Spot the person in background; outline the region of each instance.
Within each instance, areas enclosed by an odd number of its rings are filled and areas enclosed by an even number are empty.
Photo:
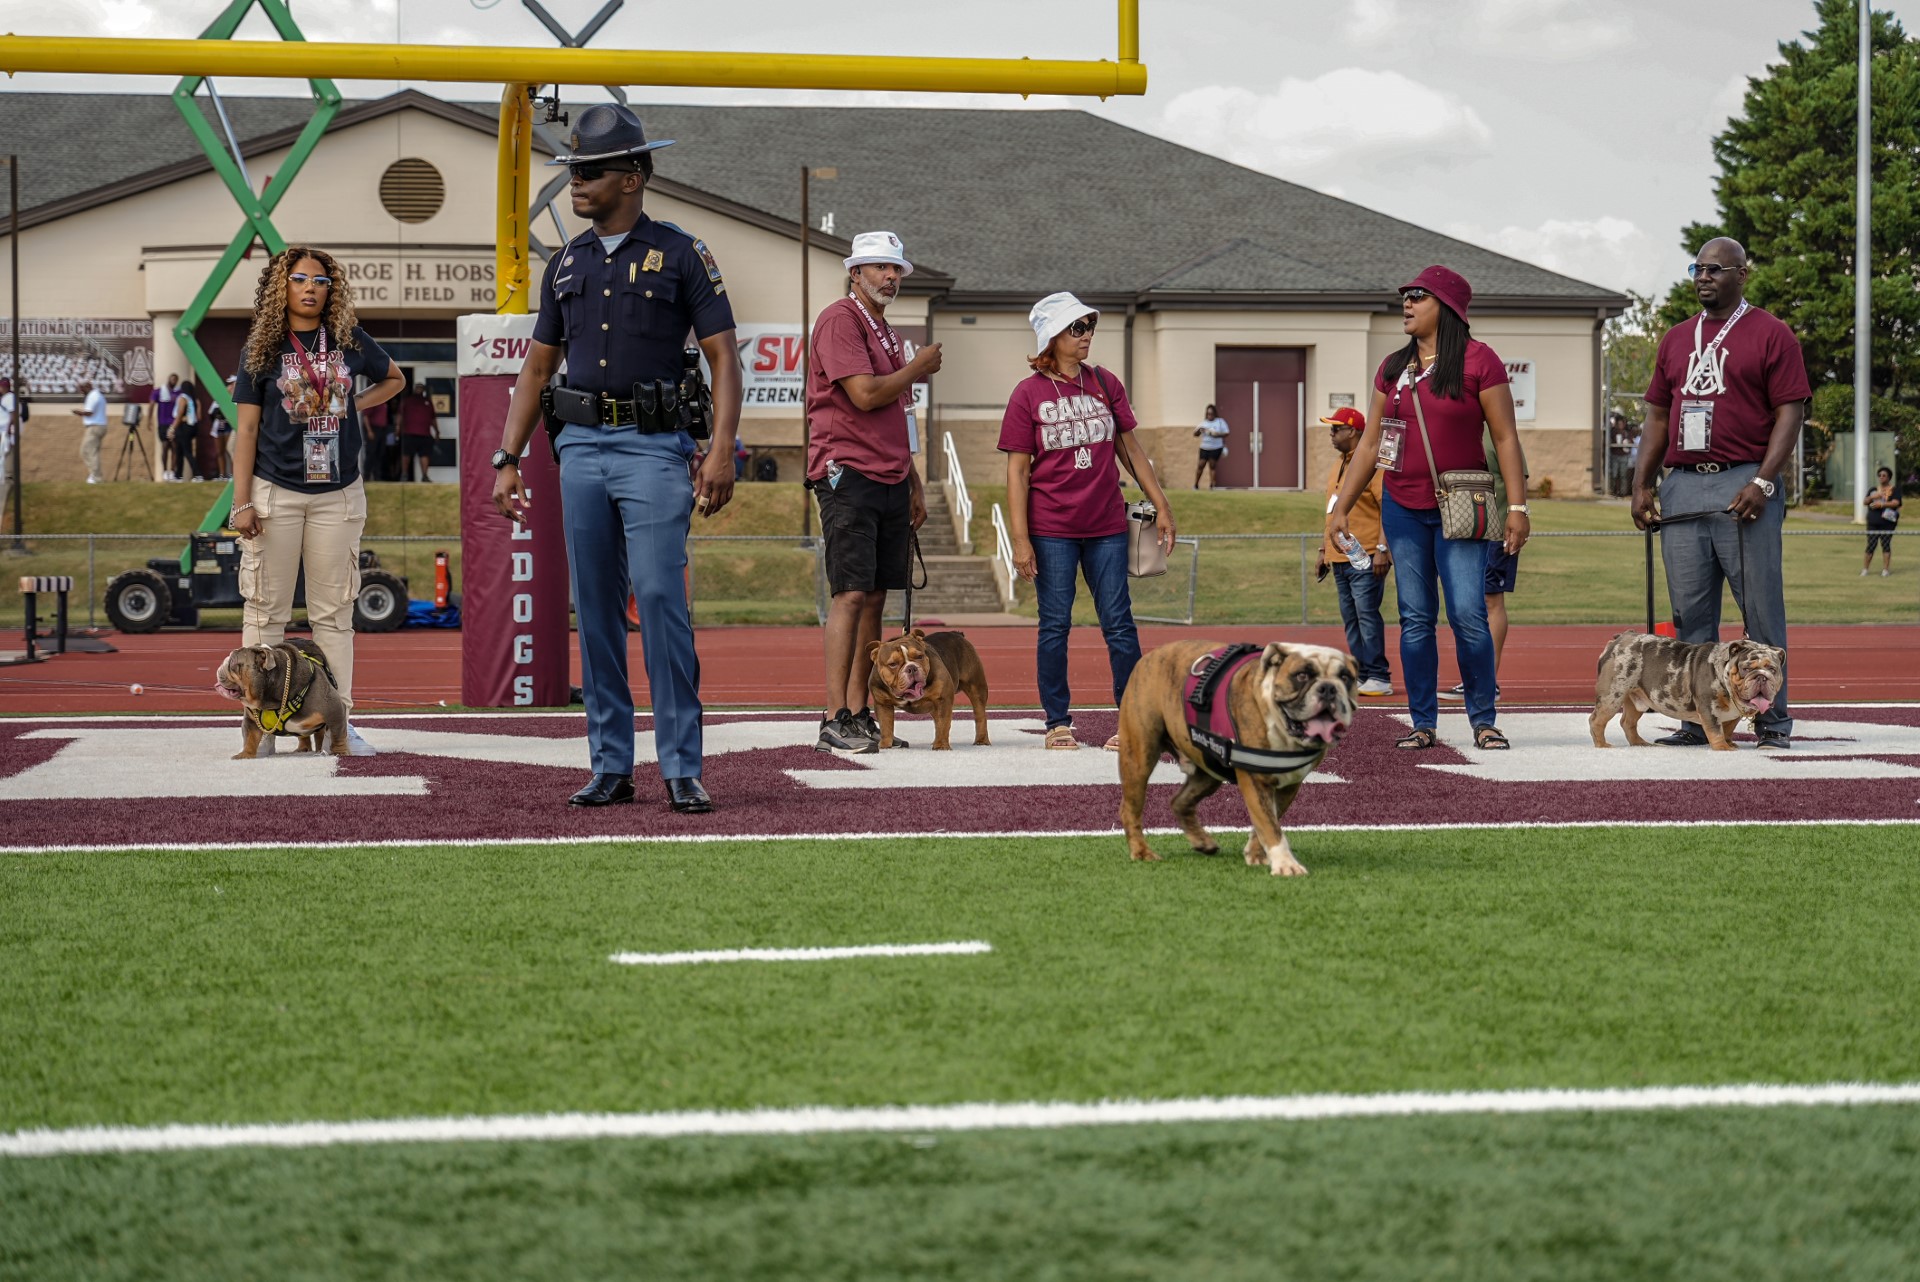
[[[18,439],[15,421],[16,398],[9,378],[0,375],[0,513],[4,512],[7,504],[11,503],[10,472]]]
[[[190,379],[180,383],[175,389],[171,431],[169,435],[170,452],[167,480],[202,482],[197,457],[199,411],[196,387]]]
[[[1350,517],[1350,529],[1372,561],[1366,570],[1355,569],[1346,553],[1327,540],[1322,543],[1316,577],[1321,581],[1332,571],[1349,650],[1360,668],[1359,695],[1381,697],[1393,695],[1381,608],[1385,577],[1391,568],[1391,553],[1385,541],[1381,520],[1382,475],[1377,468],[1358,496]],[[1329,427],[1330,439],[1339,456],[1329,472],[1327,491],[1329,510],[1338,493],[1366,424],[1365,416],[1355,408],[1345,406],[1319,421]]]
[[[437,412],[429,396],[415,383],[411,368],[402,371],[407,387],[389,410],[389,420],[397,429],[402,455],[402,481],[415,481],[416,462],[419,482],[430,482],[431,457],[434,444],[440,436]]]
[[[179,374],[169,374],[163,385],[157,385],[150,394],[156,447],[155,460],[162,468],[162,479],[169,482],[178,479],[171,466],[171,446],[173,418],[178,398]]]
[[[82,419],[83,429],[80,453],[88,472],[87,480],[90,485],[102,482],[101,459],[102,444],[107,428],[107,405],[103,394],[89,381],[83,380],[78,383],[78,389],[83,395],[82,405],[70,412]]]
[[[218,452],[218,479],[232,479],[231,437],[233,433],[232,423],[228,420],[221,403],[216,398],[210,406],[208,418],[209,431]],[[226,377],[227,395],[231,398],[236,378],[233,374]]]
[[[1465,688],[1466,709],[1477,749],[1502,751],[1511,745],[1495,723],[1495,653],[1485,611],[1486,541],[1443,537],[1435,474],[1484,468],[1483,433],[1490,430],[1509,492],[1525,493],[1524,470],[1506,366],[1490,347],[1472,338],[1467,318],[1473,290],[1460,274],[1436,264],[1400,289],[1406,346],[1388,356],[1379,367],[1367,431],[1326,520],[1328,536],[1348,533],[1349,514],[1376,465],[1387,470],[1382,508],[1384,533],[1393,555],[1401,630],[1401,669],[1409,700],[1413,731],[1395,742],[1401,750],[1429,750],[1437,744],[1438,688],[1437,624],[1442,595]],[[1503,544],[1516,554],[1531,535],[1525,502],[1509,505]]]
[[[1039,612],[1037,647],[1038,685],[1046,720],[1045,748],[1073,750],[1081,746],[1074,736],[1068,675],[1068,644],[1077,579],[1084,575],[1097,612],[1108,653],[1114,703],[1118,705],[1141,652],[1128,587],[1128,518],[1117,466],[1122,459],[1156,509],[1161,548],[1170,552],[1175,538],[1174,515],[1145,452],[1133,435],[1136,421],[1119,378],[1087,362],[1100,313],[1065,291],[1040,299],[1028,316],[1036,337],[1036,354],[1027,359],[1033,373],[1015,387],[1005,411],[998,447],[1008,458],[1008,513],[1015,571],[1036,584]],[[1103,746],[1117,752],[1117,733]]]
[[[736,482],[746,479],[750,456],[750,452],[743,439],[736,437],[734,458]]]
[[[253,315],[234,389],[237,414],[230,524],[240,539],[244,645],[274,645],[283,640],[303,571],[308,622],[344,703],[353,707],[354,605],[360,589],[360,542],[368,511],[360,470],[360,411],[396,396],[404,381],[391,359],[358,325],[351,286],[334,259],[320,249],[294,245],[266,260],[257,283]],[[347,734],[350,755],[371,756],[375,751],[349,722]],[[352,390],[358,377],[373,384],[356,396]]]
[[[394,402],[389,402],[369,408],[362,416],[362,427],[365,438],[365,476],[367,480],[391,482],[398,479],[398,436],[393,424]]]
[[[1865,503],[1866,515],[1867,543],[1861,578],[1869,574],[1876,539],[1881,549],[1883,560],[1882,577],[1890,577],[1892,536],[1897,525],[1902,499],[1894,484],[1890,468],[1882,467],[1877,470],[1877,487],[1868,493]]]
[[[1227,451],[1226,438],[1231,430],[1227,421],[1219,416],[1215,405],[1208,404],[1203,419],[1193,433],[1201,439],[1193,489],[1198,489],[1202,477],[1211,473],[1213,478],[1210,487],[1217,487],[1217,464]]]

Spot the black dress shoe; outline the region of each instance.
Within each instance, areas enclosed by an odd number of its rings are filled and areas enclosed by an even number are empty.
[[[685,777],[665,780],[671,807],[676,812],[694,814],[710,813],[713,809],[713,803],[698,777]]]
[[[617,804],[630,803],[634,800],[635,792],[631,776],[615,774],[595,774],[587,785],[570,797],[568,804],[572,806],[595,807]]]
[[[1760,731],[1757,735],[1759,748],[1765,749],[1788,750],[1792,748],[1792,742],[1789,734],[1778,731]]]
[[[1709,742],[1703,731],[1688,726],[1684,726],[1671,734],[1652,740],[1656,745],[1674,747],[1691,747],[1706,746]]]

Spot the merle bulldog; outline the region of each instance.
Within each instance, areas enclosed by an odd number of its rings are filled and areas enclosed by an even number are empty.
[[[1730,735],[1739,721],[1769,710],[1782,687],[1785,650],[1750,640],[1692,644],[1653,634],[1621,633],[1608,643],[1599,659],[1595,706],[1589,721],[1594,746],[1609,747],[1605,732],[1610,719],[1619,714],[1629,745],[1648,746],[1636,729],[1641,715],[1648,710],[1701,725],[1713,750],[1734,750]]]

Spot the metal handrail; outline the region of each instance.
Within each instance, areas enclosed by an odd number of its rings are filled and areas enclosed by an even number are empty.
[[[951,432],[943,432],[943,452],[945,463],[945,478],[943,482],[951,508],[955,515],[959,526],[959,542],[962,554],[971,554],[971,522],[973,514],[973,504],[966,486],[963,469]]]
[[[1014,585],[1017,579],[1014,563],[1013,549],[1010,536],[1000,504],[994,503],[991,509],[991,521],[995,536],[995,550],[993,556],[994,573],[1000,585],[1005,603],[1011,608],[1015,600]]]

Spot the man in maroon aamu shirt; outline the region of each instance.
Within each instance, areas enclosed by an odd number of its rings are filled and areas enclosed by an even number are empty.
[[[1677,639],[1692,643],[1718,641],[1723,584],[1731,582],[1751,640],[1786,648],[1781,529],[1786,506],[1780,471],[1792,456],[1810,389],[1799,342],[1785,323],[1745,301],[1748,257],[1740,243],[1725,237],[1707,241],[1688,270],[1704,312],[1672,328],[1661,340],[1646,398],[1647,410],[1631,506],[1638,528],[1658,525]],[[1760,748],[1790,749],[1792,730],[1783,667],[1783,686],[1754,719]],[[1708,742],[1699,726],[1685,722],[1677,732],[1655,741],[1666,746],[1702,746]],[[1654,506],[1653,488],[1661,466],[1669,469],[1659,481],[1659,509]]]

